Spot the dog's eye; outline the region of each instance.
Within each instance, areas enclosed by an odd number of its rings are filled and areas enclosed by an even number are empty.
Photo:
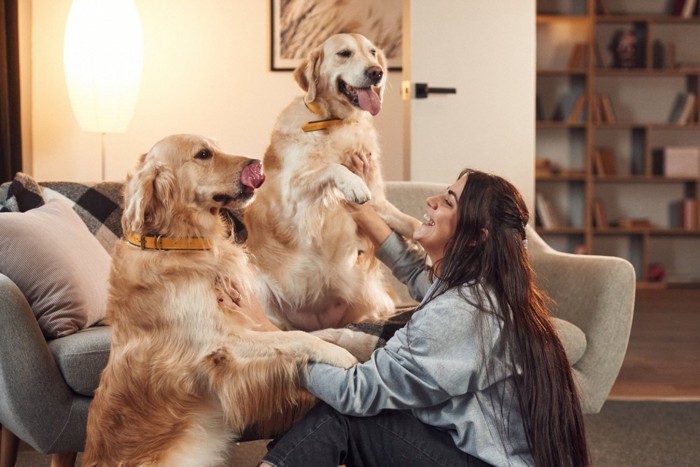
[[[371,49],[370,52],[371,55],[375,56],[377,55],[377,51],[375,49]]]
[[[352,54],[353,53],[349,50],[343,50],[339,52],[338,51],[337,55],[345,58],[349,58]]]
[[[200,151],[195,155],[196,160],[197,159],[204,160],[209,159],[213,157],[212,151],[208,149],[204,149]]]

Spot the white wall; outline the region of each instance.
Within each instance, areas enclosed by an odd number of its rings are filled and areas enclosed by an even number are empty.
[[[456,87],[456,95],[430,95],[425,99],[411,99],[403,110],[410,115],[409,133],[405,147],[410,147],[409,178],[435,182],[452,182],[462,168],[468,167],[497,174],[510,180],[521,192],[531,207],[534,195],[535,99],[535,48],[536,24],[534,0],[502,0],[498,2],[441,0],[404,0],[404,29],[409,32],[410,45],[404,52],[404,78],[414,82],[423,82],[436,87]]]
[[[229,152],[262,157],[276,116],[289,100],[301,92],[294,82],[290,72],[273,72],[269,70],[270,30],[270,2],[266,0],[136,0],[144,31],[145,54],[144,75],[134,117],[126,134],[106,134],[106,179],[122,179],[135,163],[138,155],[146,151],[159,139],[169,134],[183,132],[204,134],[218,139],[222,147]],[[31,152],[32,166],[24,169],[40,180],[96,180],[100,178],[100,135],[81,132],[73,115],[63,75],[63,36],[71,0],[31,0],[31,9],[21,9],[21,14],[31,14],[31,66],[22,66],[31,88],[31,99],[26,100],[25,118],[29,118],[31,142],[25,146]],[[390,180],[405,179],[402,120],[403,113],[400,92],[401,72],[391,72],[383,109],[376,119],[383,149],[384,176]],[[523,165],[534,165],[534,147],[522,150]],[[518,39],[534,51],[534,36]],[[469,47],[491,47],[487,44],[469,44]],[[531,22],[531,14],[522,20]],[[486,27],[481,17],[479,27]]]
[[[195,1],[151,0],[135,0],[144,30],[145,62],[140,95],[132,122],[126,134],[106,134],[106,179],[122,179],[139,156],[165,135],[183,132],[213,136],[227,152],[263,157],[277,113],[300,91],[289,72],[270,72],[270,2],[258,0],[199,0]],[[25,169],[41,180],[96,180],[100,178],[101,135],[81,132],[72,111],[63,74],[63,37],[71,0],[33,0],[31,12],[26,9],[21,13],[32,15],[31,99],[25,112],[31,116],[31,155],[34,163]],[[401,106],[399,92],[400,72],[391,72],[383,111],[376,119],[385,154],[385,174],[387,179],[400,179],[402,173]]]

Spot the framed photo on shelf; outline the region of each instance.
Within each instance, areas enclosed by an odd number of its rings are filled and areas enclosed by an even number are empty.
[[[354,0],[350,2],[341,3],[334,0],[271,0],[271,71],[291,71],[303,60],[310,51],[322,43],[333,34],[352,32],[364,35],[377,46],[383,50],[388,62],[389,70],[400,70],[402,54],[402,0]]]

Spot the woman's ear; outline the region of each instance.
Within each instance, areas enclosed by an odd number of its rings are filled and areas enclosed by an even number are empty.
[[[481,241],[484,242],[488,239],[489,235],[489,230],[486,228],[482,228],[481,231]]]
[[[477,246],[477,244],[479,244],[483,243],[487,240],[489,236],[489,232],[487,228],[482,228],[481,231],[481,236],[478,242],[476,241],[478,240],[473,240],[468,243],[468,246],[473,247]]]

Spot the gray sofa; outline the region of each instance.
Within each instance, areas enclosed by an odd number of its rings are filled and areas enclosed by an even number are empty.
[[[49,340],[43,336],[28,301],[14,282],[0,273],[0,420],[3,430],[2,458],[11,458],[15,436],[42,453],[74,453],[83,450],[87,414],[92,395],[108,357],[110,336],[109,327],[93,326],[68,336]],[[546,245],[533,229],[528,228],[529,249],[536,274],[546,290],[559,303],[552,313],[562,320],[558,326],[582,395],[584,413],[594,413],[600,410],[615,380],[623,360],[630,333],[635,293],[635,278],[632,266],[625,260],[611,257],[571,255],[557,252]],[[98,189],[110,206],[101,208],[93,201],[84,207],[74,193],[84,196],[84,184],[44,184],[35,188],[40,198],[48,193],[75,203],[74,208],[94,233],[100,236],[106,247],[121,234],[115,219],[119,218],[119,183],[107,182]],[[388,182],[387,197],[402,210],[418,218],[422,216],[425,198],[444,189],[444,185],[414,182]],[[0,204],[6,201],[8,183],[0,187]],[[403,300],[409,300],[402,285],[393,283]],[[108,241],[104,241],[105,222],[111,223]]]

